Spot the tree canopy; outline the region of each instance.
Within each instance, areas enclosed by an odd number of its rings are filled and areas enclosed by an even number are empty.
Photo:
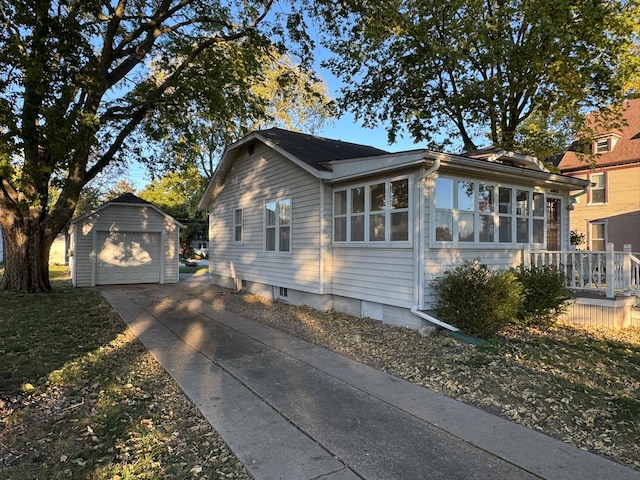
[[[201,95],[201,86],[195,83],[192,91],[185,90],[179,102],[161,106],[145,123],[145,131],[149,139],[154,139],[156,149],[154,153],[156,161],[147,163],[154,170],[180,170],[185,174],[189,173],[190,166],[196,166],[203,177],[210,178],[224,147],[238,140],[253,130],[275,126],[314,133],[332,119],[335,113],[333,101],[329,97],[325,83],[316,77],[313,71],[304,70],[290,56],[273,51],[256,58],[255,73],[246,81],[243,101],[231,103],[235,96],[225,94],[215,95],[215,102],[211,102],[211,97]],[[198,62],[209,63],[208,55],[204,55]],[[162,76],[163,69],[158,66],[154,74]]]
[[[181,232],[181,244],[183,248],[189,246],[191,242],[199,237],[207,238],[207,215],[205,211],[198,209],[198,202],[206,185],[206,179],[202,177],[196,167],[191,164],[180,171],[170,172],[152,181],[137,195],[141,198],[152,203],[182,223],[185,227]]]
[[[638,81],[637,41],[639,12],[636,0],[556,0],[394,0],[383,2],[367,0],[321,0],[315,12],[323,18],[332,33],[324,37],[324,43],[336,55],[325,63],[344,83],[340,105],[353,111],[367,125],[387,124],[390,141],[405,127],[416,141],[426,141],[439,148],[450,146],[452,138],[466,150],[472,150],[487,140],[497,146],[536,154],[567,146],[562,131],[570,127],[579,128],[585,111],[619,101]]]
[[[302,65],[308,60],[309,46],[302,17],[293,3],[279,2],[279,11],[272,11],[273,2],[266,0],[234,0],[224,1],[188,0],[3,0],[0,4],[0,184],[0,225],[4,233],[6,269],[0,286],[5,289],[23,291],[48,291],[48,251],[55,237],[70,220],[83,187],[111,164],[121,164],[144,155],[141,125],[157,112],[181,108],[182,99],[197,94],[212,109],[251,109],[256,107],[247,87],[262,74],[261,61],[275,52],[281,55],[290,47],[296,46]],[[50,186],[60,192],[50,203]]]

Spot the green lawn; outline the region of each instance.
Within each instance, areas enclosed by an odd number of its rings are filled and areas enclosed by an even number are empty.
[[[0,292],[0,459],[0,479],[119,479],[248,478],[242,466],[173,381],[136,339],[97,291],[72,288],[66,278],[64,267],[51,267],[53,294],[19,295]]]

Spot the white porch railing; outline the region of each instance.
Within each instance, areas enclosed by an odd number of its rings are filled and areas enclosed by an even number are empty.
[[[607,244],[606,251],[557,251],[523,250],[522,261],[524,266],[550,266],[556,268],[565,275],[567,287],[576,290],[605,292],[607,298],[615,298],[616,293],[640,296],[640,254],[632,254],[630,245],[624,245],[624,252],[614,252],[614,244]]]

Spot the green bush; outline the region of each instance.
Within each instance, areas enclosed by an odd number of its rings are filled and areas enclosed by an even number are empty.
[[[550,326],[556,323],[559,316],[567,311],[566,301],[570,298],[566,296],[565,276],[554,268],[546,266],[526,268],[522,267],[512,270],[523,287],[524,299],[521,312],[518,316],[518,323],[524,325]]]
[[[440,319],[459,328],[464,333],[486,339],[494,337],[502,329],[517,317],[522,308],[523,297],[521,284],[512,270],[495,271],[480,263],[480,258],[473,261],[466,260],[452,271],[447,271],[432,284],[437,294],[436,308]]]

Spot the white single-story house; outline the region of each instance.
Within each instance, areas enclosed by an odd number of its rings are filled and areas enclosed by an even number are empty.
[[[439,153],[423,149],[391,153],[371,147],[273,128],[255,132],[227,147],[199,205],[210,212],[210,274],[215,284],[249,291],[295,304],[305,304],[321,310],[333,310],[416,328],[426,323],[424,312],[434,307],[434,297],[431,282],[466,259],[478,258],[495,269],[520,265],[524,249],[569,249],[569,213],[572,206],[571,191],[583,191],[589,182],[553,173],[535,158],[493,148],[458,155]]]
[[[69,259],[73,285],[79,287],[116,284],[159,283],[177,283],[179,279],[179,237],[181,224],[152,204],[130,193],[127,193],[100,206],[94,211],[72,220],[69,229],[70,240]]]

